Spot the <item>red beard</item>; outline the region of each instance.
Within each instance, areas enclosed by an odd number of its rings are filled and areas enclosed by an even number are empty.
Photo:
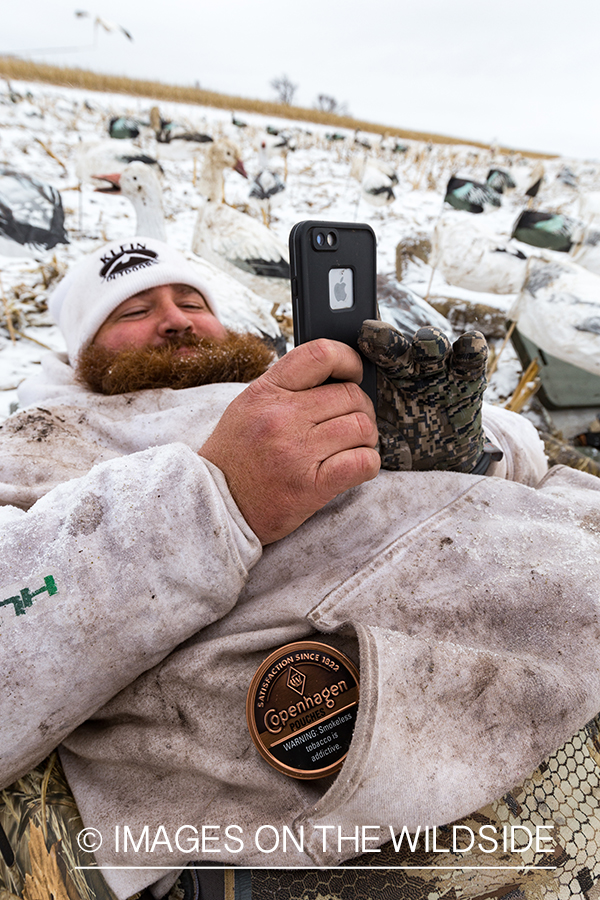
[[[264,373],[274,358],[274,354],[259,337],[253,334],[229,331],[222,342],[187,334],[164,346],[135,348],[113,351],[92,345],[81,353],[77,365],[77,377],[95,392],[110,395],[160,388],[183,389],[207,384],[227,382],[248,383]],[[180,347],[192,348],[187,353],[180,353]]]

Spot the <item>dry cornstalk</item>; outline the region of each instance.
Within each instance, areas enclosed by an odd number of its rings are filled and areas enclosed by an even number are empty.
[[[22,332],[17,329],[13,329],[15,335],[20,337],[31,341],[46,349],[51,351],[52,349],[51,347],[35,338]]]
[[[434,275],[437,268],[437,261],[436,264],[431,267],[431,272],[426,294],[424,300],[428,302],[432,285]]]
[[[546,454],[548,458],[550,466],[562,464],[588,473],[600,478],[600,465],[594,460],[577,451],[576,449],[565,441],[549,433],[541,432],[540,435],[544,442]]]
[[[9,303],[4,293],[1,278],[0,281],[0,292],[4,309],[5,316],[10,337],[13,344],[17,343],[16,342],[15,330],[12,321]]]
[[[229,869],[224,869],[224,896],[225,900],[234,900],[235,896],[235,875],[234,871]]]
[[[432,286],[433,279],[439,262],[439,258],[431,268],[431,272],[426,294],[424,298],[425,302],[428,302]],[[442,205],[439,212],[437,217],[433,225],[432,232],[433,236],[436,227],[442,216],[444,208],[444,201],[442,201]],[[441,252],[440,254],[440,260],[441,258]]]
[[[520,413],[529,399],[535,394],[541,385],[541,381],[538,376],[540,368],[538,361],[536,359],[532,361],[523,374],[510,400],[505,404],[505,408],[514,412]]]
[[[67,167],[63,161],[58,157],[54,153],[43,141],[38,138],[35,138],[36,142],[40,144],[47,154],[58,163],[63,168],[66,173],[67,171]]]
[[[48,787],[53,768],[56,761],[56,751],[54,751],[49,758],[43,778],[40,792],[41,806],[40,815],[44,838],[47,842],[48,835],[47,822],[47,797]]]

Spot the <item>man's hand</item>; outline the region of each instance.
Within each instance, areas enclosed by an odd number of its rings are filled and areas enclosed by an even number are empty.
[[[198,453],[224,472],[233,497],[246,520],[264,545],[286,536],[338,494],[375,477],[379,471],[380,459],[375,449],[378,439],[375,413],[371,402],[358,385],[362,378],[362,366],[359,355],[345,345],[334,341],[319,339],[294,348],[247,388],[228,406],[215,430]],[[331,376],[342,383],[323,384]]]
[[[411,341],[390,325],[376,320],[367,320],[363,324],[358,340],[361,351],[377,365],[378,419],[382,467],[395,470],[419,470],[436,469],[471,473],[483,453],[484,439],[481,418],[482,397],[486,386],[486,366],[488,349],[484,336],[478,332],[465,333],[451,346],[445,335],[437,327],[427,326],[419,329]]]

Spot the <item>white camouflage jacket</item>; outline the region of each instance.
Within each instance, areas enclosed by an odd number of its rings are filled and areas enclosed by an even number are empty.
[[[371,826],[382,842],[404,826],[443,824],[482,806],[521,780],[600,709],[599,577],[600,483],[590,476],[559,466],[543,478],[546,463],[535,430],[520,417],[489,407],[485,413],[486,432],[505,450],[504,468],[484,477],[442,473],[381,473],[375,480],[343,494],[282,541],[262,550],[230,497],[223,475],[196,452],[241,385],[220,385],[181,391],[152,391],[106,399],[76,388],[54,358],[55,394],[42,396],[0,427],[1,581],[0,783],[8,784],[61,742],[61,759],[86,826],[97,828],[106,839],[95,856],[105,866],[139,865],[146,869],[105,871],[107,881],[120,899],[160,880],[152,866],[185,866],[191,859],[241,865],[333,865],[357,852],[352,843],[323,842],[323,825],[349,836],[357,826]],[[299,782],[276,772],[257,753],[245,724],[245,698],[253,673],[273,648],[316,634],[347,652],[359,664],[361,697],[352,746],[339,776],[323,782]],[[118,826],[140,836],[147,825],[152,847],[123,855],[113,840]],[[213,828],[206,850],[195,853],[175,841],[179,828]],[[254,840],[263,825],[281,835],[285,825],[297,839],[266,854]],[[224,840],[229,826],[242,841]]]

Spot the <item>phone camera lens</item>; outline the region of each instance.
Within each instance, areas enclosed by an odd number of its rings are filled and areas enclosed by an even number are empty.
[[[327,240],[327,244],[331,247],[333,247],[336,241],[336,236],[334,232],[328,232],[326,240]]]
[[[324,245],[325,241],[325,237],[322,232],[318,232],[315,238],[317,245],[322,246]]]

